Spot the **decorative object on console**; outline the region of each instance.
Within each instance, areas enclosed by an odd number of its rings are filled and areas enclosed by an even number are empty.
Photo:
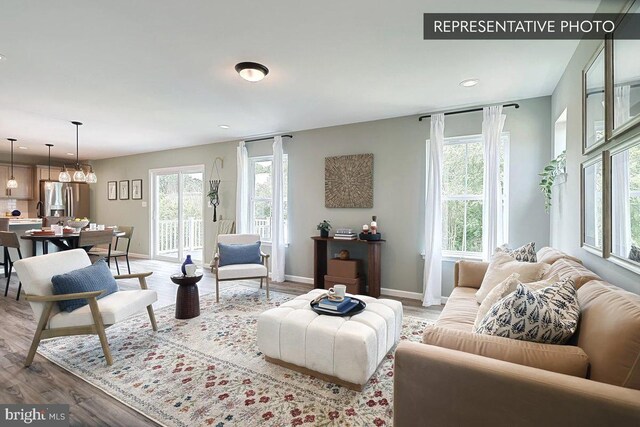
[[[322,221],[322,222],[317,225],[317,230],[320,230],[320,236],[325,238],[329,237],[329,230],[331,229],[331,225],[329,221],[325,220]]]
[[[370,226],[370,233],[375,234],[377,233],[377,216],[373,215],[375,216],[372,216],[372,220]]]
[[[348,250],[344,249],[339,252],[339,259],[342,260],[349,260],[350,256],[350,254]]]
[[[373,208],[373,170],[374,158],[373,154],[361,154],[357,155],[352,155],[329,157],[325,157],[325,207],[330,208]]]
[[[496,253],[500,252],[508,254],[518,261],[525,262],[537,262],[537,257],[535,247],[535,242],[530,242],[518,248],[514,249],[510,249],[507,244],[502,245],[495,250]]]
[[[516,291],[494,304],[475,331],[476,333],[550,344],[565,344],[576,331],[580,314],[580,309],[574,284],[571,279],[567,279],[534,292],[525,285],[518,284]]]
[[[519,262],[506,253],[496,253],[493,257],[484,276],[480,287],[476,293],[476,299],[478,303],[482,302],[491,290],[502,282],[513,273],[519,273],[521,281],[526,283],[540,280],[550,267],[547,263],[531,263]]]
[[[538,174],[541,178],[539,185],[545,199],[545,209],[548,214],[551,206],[552,188],[556,179],[556,178],[566,173],[566,150],[564,150],[544,168],[542,172]]]
[[[353,229],[345,228],[339,228],[341,229],[337,229],[335,234],[334,235],[334,239],[341,240],[355,240],[357,239],[357,235],[351,230]]]
[[[186,269],[186,265],[191,264],[193,264],[193,262],[191,258],[191,255],[187,255],[186,258],[181,267],[181,271],[184,276],[188,275],[187,274]]]

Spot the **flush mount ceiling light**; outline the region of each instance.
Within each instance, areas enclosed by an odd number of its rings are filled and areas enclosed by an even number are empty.
[[[2,61],[6,59],[6,56],[0,53],[0,61]]]
[[[14,177],[13,172],[13,154],[14,142],[17,140],[13,138],[8,138],[8,142],[9,140],[11,144],[11,174],[10,178],[7,182],[6,184],[6,188],[10,189],[14,189],[18,187],[18,184]]]
[[[478,84],[480,80],[476,79],[467,79],[460,82],[459,85],[463,87],[472,87]]]
[[[257,82],[263,79],[269,72],[268,68],[261,64],[253,62],[243,62],[236,64],[235,69],[243,79],[252,82]]]
[[[228,129],[231,127],[228,125],[219,125],[218,127],[222,129]]]

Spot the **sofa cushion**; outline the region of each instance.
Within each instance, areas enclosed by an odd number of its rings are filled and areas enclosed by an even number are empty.
[[[234,264],[221,267],[218,268],[217,273],[220,280],[248,278],[267,277],[267,267],[261,264]]]
[[[220,243],[218,244],[220,260],[219,261],[219,267],[238,264],[261,264],[261,260],[260,241],[249,244],[224,244]]]
[[[479,306],[475,298],[476,289],[467,287],[455,287],[450,295],[444,308],[435,324],[442,327],[467,331],[472,331],[472,330]]]
[[[521,282],[518,280],[520,275],[518,273],[514,273],[490,291],[486,298],[482,302],[477,313],[474,325],[474,329],[478,328],[482,320],[494,304],[515,291],[517,287]],[[526,284],[527,287],[532,290],[537,290],[551,285],[555,282],[542,280],[541,281],[531,282]]]
[[[469,287],[479,289],[488,267],[490,263],[479,261],[461,260],[456,262],[454,269],[454,285],[460,287]]]
[[[502,282],[513,273],[519,273],[521,282],[532,282],[540,280],[549,267],[547,264],[541,263],[518,262],[509,255],[505,253],[496,253],[493,257],[491,262],[483,279],[480,287],[476,294],[477,302],[481,303],[490,291],[496,286]]]
[[[542,279],[547,280],[557,276],[561,280],[568,278],[570,278],[574,283],[577,290],[586,283],[592,280],[600,280],[600,277],[579,263],[571,259],[561,258],[554,262],[549,269],[544,275]]]
[[[542,247],[537,253],[537,261],[546,263],[550,265],[554,264],[557,260],[562,259],[569,259],[574,261],[578,263],[582,263],[581,260],[557,249],[550,247]]]
[[[589,365],[589,359],[585,352],[577,346],[544,344],[516,340],[495,336],[481,335],[466,331],[454,330],[433,326],[428,326],[425,330],[423,336],[423,343],[460,351],[504,361],[574,376],[585,378]]]
[[[533,291],[522,284],[518,285],[516,291],[496,303],[482,320],[475,332],[482,334],[499,336],[528,341],[553,344],[565,344],[576,331],[581,309],[578,304],[575,287],[569,278],[565,280],[539,290]]]
[[[55,295],[98,291],[100,290],[105,291],[96,298],[100,299],[118,291],[117,283],[104,259],[100,259],[95,264],[63,274],[55,275],[51,278],[53,289]],[[71,312],[89,303],[87,299],[74,299],[59,301],[58,305],[61,311]]]
[[[586,352],[590,360],[590,372],[589,377],[593,380],[635,389],[640,389],[640,296],[616,287],[602,281],[591,281],[580,288],[577,292],[578,299],[582,309],[581,318],[578,330],[573,341]]]
[[[530,242],[520,247],[515,249],[511,249],[505,244],[497,248],[496,249],[496,253],[500,252],[507,253],[515,259],[522,262],[537,262],[537,257],[535,249],[535,242]]]

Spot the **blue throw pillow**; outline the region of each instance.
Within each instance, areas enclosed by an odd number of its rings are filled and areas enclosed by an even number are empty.
[[[219,265],[220,267],[228,265],[241,264],[261,264],[261,260],[260,241],[252,244],[237,244],[231,245],[223,244],[219,244]]]
[[[101,259],[92,265],[81,269],[76,270],[60,275],[56,275],[52,277],[53,291],[55,295],[104,290],[105,292],[96,298],[101,298],[118,291],[117,283],[104,259]],[[59,301],[58,304],[61,311],[71,312],[89,303],[86,299],[73,299],[75,300]]]

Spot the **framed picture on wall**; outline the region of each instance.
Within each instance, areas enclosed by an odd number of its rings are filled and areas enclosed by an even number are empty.
[[[132,192],[131,197],[134,200],[140,200],[143,198],[142,191],[142,179],[136,179],[131,181],[132,185],[131,192]]]
[[[117,182],[115,181],[108,181],[107,184],[107,192],[108,200],[117,200]]]
[[[128,200],[129,198],[129,180],[121,180],[123,181],[119,181],[119,199],[122,200]]]

